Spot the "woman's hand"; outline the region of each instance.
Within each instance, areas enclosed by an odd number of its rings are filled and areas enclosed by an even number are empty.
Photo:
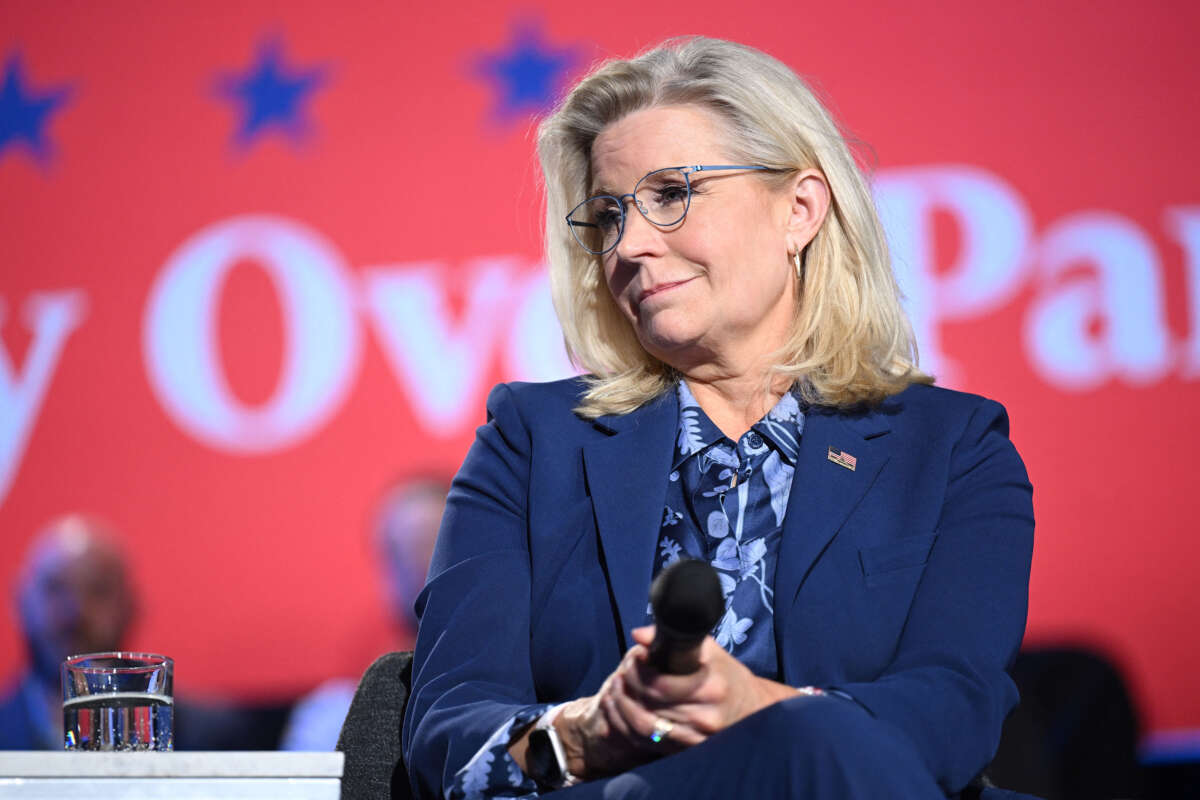
[[[645,647],[639,644],[629,650],[616,670],[609,676],[596,694],[568,702],[554,721],[567,755],[569,771],[580,779],[589,780],[617,774],[665,755],[682,749],[692,743],[683,739],[655,742],[650,739],[651,730],[644,732],[630,723],[624,709],[637,702],[627,693],[624,676],[637,669],[637,658],[645,659]]]
[[[618,710],[632,701],[625,691],[622,673],[633,668],[634,661],[645,648],[638,644],[627,652],[620,665],[605,681],[596,694],[565,703],[553,723],[565,750],[568,770],[580,780],[590,780],[617,774],[687,746],[683,740],[655,743],[632,727]],[[522,770],[528,772],[526,757],[531,726],[509,745],[509,752]]]
[[[775,702],[796,695],[796,689],[758,677],[709,637],[701,645],[699,670],[689,675],[668,675],[657,672],[648,662],[648,648],[654,637],[653,626],[633,630],[634,645],[595,695],[568,703],[554,722],[567,751],[569,771],[585,780],[615,774],[701,742],[722,729]],[[656,733],[663,734],[659,742],[651,739]]]
[[[667,738],[685,745],[693,745],[773,703],[797,695],[797,689],[757,676],[710,637],[705,638],[700,651],[700,668],[690,675],[668,675],[657,672],[648,664],[648,648],[654,637],[653,625],[631,631],[636,644],[616,672],[625,691],[626,698],[618,701],[618,707],[625,719],[638,730],[653,733],[657,721],[665,720],[674,726]]]

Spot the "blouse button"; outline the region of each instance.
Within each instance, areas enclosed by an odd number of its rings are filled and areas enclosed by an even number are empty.
[[[760,448],[763,444],[763,438],[756,432],[751,432],[748,437],[747,440],[750,447],[755,449]]]

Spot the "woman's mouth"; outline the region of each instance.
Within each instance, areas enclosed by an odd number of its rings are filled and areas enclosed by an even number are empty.
[[[639,305],[652,296],[663,293],[689,282],[695,278],[682,279],[683,280],[660,283],[653,286],[641,293],[637,301]]]

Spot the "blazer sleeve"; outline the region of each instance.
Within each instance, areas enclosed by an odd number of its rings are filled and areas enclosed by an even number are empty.
[[[997,748],[1003,721],[1017,701],[1017,690],[1006,672],[1020,645],[1025,627],[1034,524],[1031,487],[1023,464],[1008,437],[1008,418],[1000,404],[982,399],[966,423],[950,455],[945,498],[933,546],[891,664],[874,680],[838,685],[875,715],[909,737],[938,781],[948,793],[960,790],[991,760]]]
[[[402,751],[417,798],[443,797],[456,772],[466,764],[495,732],[516,715],[536,704],[530,661],[530,567],[527,540],[527,503],[531,440],[510,386],[498,385],[487,398],[488,421],[481,429],[451,487],[427,582],[415,605],[420,624],[413,661],[412,688],[402,727]]]

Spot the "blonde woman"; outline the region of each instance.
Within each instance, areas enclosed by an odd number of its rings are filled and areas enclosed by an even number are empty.
[[[988,764],[1017,695],[1005,671],[1024,633],[1033,529],[1031,489],[999,404],[937,387],[920,371],[869,189],[838,129],[802,80],[776,59],[732,42],[695,38],[671,41],[633,60],[608,62],[578,84],[539,130],[548,206],[546,238],[555,300],[568,348],[587,376],[555,383],[498,385],[488,400],[488,417],[451,490],[428,582],[417,604],[421,624],[402,739],[417,797],[531,796],[561,789],[566,797],[695,797],[914,798],[955,796]],[[700,670],[683,676],[657,673],[646,660],[654,632],[646,601],[653,576],[682,557],[707,561],[719,574],[726,612],[700,650]]]

